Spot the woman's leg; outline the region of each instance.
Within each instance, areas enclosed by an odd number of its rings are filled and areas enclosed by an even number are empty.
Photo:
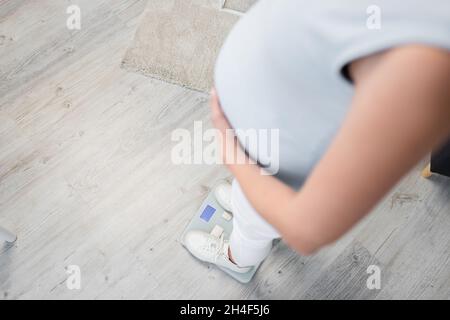
[[[267,257],[272,247],[272,240],[280,237],[278,232],[258,214],[248,201],[240,187],[238,182],[234,179],[232,186],[231,204],[233,213],[233,231],[230,237],[230,249],[233,260],[238,266],[244,267],[257,265]]]

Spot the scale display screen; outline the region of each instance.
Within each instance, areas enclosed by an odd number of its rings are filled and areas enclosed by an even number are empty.
[[[209,222],[212,217],[214,214],[216,210],[215,208],[207,204],[203,211],[200,217],[200,218],[206,222]]]

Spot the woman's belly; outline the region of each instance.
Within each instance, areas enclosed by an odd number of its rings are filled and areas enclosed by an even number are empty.
[[[294,187],[300,187],[307,176],[324,151],[340,122],[340,114],[331,116],[326,104],[333,103],[333,97],[325,97],[324,93],[317,92],[317,87],[322,87],[323,78],[318,64],[316,74],[302,74],[303,69],[308,68],[317,61],[309,60],[310,54],[299,56],[292,50],[298,50],[297,46],[291,50],[288,43],[279,43],[283,36],[283,26],[274,27],[272,6],[278,1],[261,0],[238,22],[227,38],[217,60],[215,71],[215,85],[224,112],[234,129],[243,129],[244,133],[238,130],[237,134],[242,143],[245,139],[245,130],[256,130],[259,143],[247,145],[247,150],[251,157],[275,171],[280,179]],[[263,140],[266,134],[275,133],[277,130],[279,137],[276,143],[271,138]],[[300,62],[285,63],[282,59],[294,55]],[[262,144],[267,144],[264,149],[261,153]],[[277,154],[265,151],[270,149]]]

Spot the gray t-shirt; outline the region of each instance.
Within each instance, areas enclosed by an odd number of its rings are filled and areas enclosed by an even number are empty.
[[[215,70],[215,84],[222,107],[233,127],[244,129],[280,129],[279,178],[294,187],[300,187],[311,170],[326,150],[345,117],[353,95],[353,87],[343,74],[346,66],[354,60],[392,47],[410,44],[422,44],[450,50],[450,0],[421,1],[417,0],[369,0],[340,1],[332,0],[259,0],[236,25],[230,33],[219,55]],[[261,159],[255,150],[248,150],[249,154],[262,163],[268,163],[270,159]]]

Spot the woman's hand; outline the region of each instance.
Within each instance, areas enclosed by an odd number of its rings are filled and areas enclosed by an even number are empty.
[[[238,141],[233,128],[231,126],[222,109],[216,92],[214,88],[211,91],[210,98],[211,116],[214,127],[218,130],[218,142],[220,145],[220,150],[222,150],[222,157],[223,161],[228,167],[231,171],[231,166],[237,163],[237,159],[246,160],[246,156],[241,147]]]
[[[210,97],[211,117],[215,128],[219,130],[223,135],[225,134],[227,130],[233,130],[230,124],[226,118],[220,105],[216,90],[214,88],[211,90]]]

